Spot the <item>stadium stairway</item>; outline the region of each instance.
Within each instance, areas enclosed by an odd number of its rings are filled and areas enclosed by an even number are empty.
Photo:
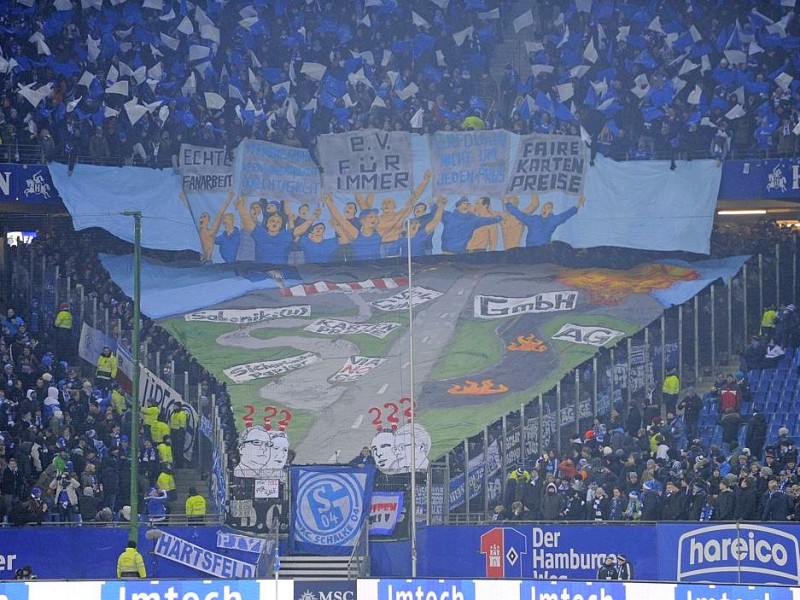
[[[351,556],[280,556],[280,569],[278,573],[279,578],[301,581],[328,580],[348,580],[348,566]]]
[[[189,487],[194,486],[198,491],[202,495],[209,501],[209,488],[208,481],[202,479],[201,470],[195,467],[189,467],[175,470],[176,491],[178,500],[173,503],[173,514],[178,515],[185,515],[185,502],[189,494]]]
[[[800,364],[800,352],[795,348],[786,348],[786,358],[774,369],[755,369],[747,372],[752,398],[747,402],[743,402],[740,408],[743,421],[739,437],[739,445],[743,447],[747,434],[747,423],[754,410],[762,411],[767,420],[768,428],[766,443],[771,444],[778,436],[778,429],[785,425],[789,430],[789,435],[795,437],[800,435],[800,389],[798,371]],[[703,443],[721,445],[721,429],[717,422],[719,417],[716,406],[707,393],[704,397],[704,405],[700,418],[700,433]],[[722,368],[723,372],[733,372]]]
[[[505,65],[512,64],[524,82],[530,74],[529,63],[525,49],[524,41],[533,41],[533,27],[525,28],[518,34],[514,33],[513,19],[524,11],[526,3],[512,2],[510,6],[505,9],[505,15],[501,25],[502,29],[503,41],[495,46],[492,52],[490,71],[492,77],[499,87],[505,72]]]

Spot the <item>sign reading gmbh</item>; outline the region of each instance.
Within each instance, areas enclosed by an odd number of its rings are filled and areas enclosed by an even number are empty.
[[[475,295],[473,311],[476,318],[487,319],[502,318],[527,313],[544,313],[574,310],[577,305],[578,291],[557,291],[555,292],[544,292],[533,296],[517,298],[488,295]]]

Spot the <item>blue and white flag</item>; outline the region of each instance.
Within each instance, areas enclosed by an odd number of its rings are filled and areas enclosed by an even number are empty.
[[[291,468],[291,484],[294,491],[290,535],[290,552],[328,555],[348,555],[357,542],[363,521],[369,516],[374,474],[374,469],[337,466],[300,466]]]

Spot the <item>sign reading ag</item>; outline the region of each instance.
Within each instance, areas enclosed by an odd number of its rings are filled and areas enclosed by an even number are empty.
[[[599,326],[581,326],[567,323],[560,328],[552,337],[552,339],[574,343],[590,345],[601,347],[615,339],[624,336],[624,332]]]

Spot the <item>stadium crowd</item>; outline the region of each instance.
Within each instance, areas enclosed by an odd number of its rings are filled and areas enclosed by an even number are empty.
[[[41,308],[38,301],[28,302],[27,288],[18,279],[0,322],[0,361],[4,376],[0,391],[0,521],[16,525],[47,522],[107,522],[130,519],[130,461],[138,459],[140,504],[149,521],[163,520],[168,512],[182,513],[178,505],[174,467],[184,466],[183,441],[187,431],[184,410],[166,415],[152,402],[142,408],[138,457],[130,456],[131,399],[117,383],[118,360],[107,347],[94,366],[77,357],[77,333],[81,330],[69,301],[60,304],[56,313]],[[88,235],[75,244],[75,239],[43,233],[29,246],[17,247],[14,252],[55,258],[63,272],[96,296],[101,314],[109,309],[110,330],[124,342],[132,326],[132,304],[111,281],[90,248]],[[201,386],[201,408],[210,417],[212,394],[226,427],[226,439],[232,449],[235,436],[233,416],[224,386],[219,386],[176,341],[147,319],[143,319],[143,337],[154,351],[162,352],[168,369],[190,373],[192,382]],[[206,502],[192,489],[186,505],[186,515],[198,517],[197,506]],[[29,261],[17,255],[18,265]]]
[[[798,152],[800,81],[792,76],[798,56],[798,24],[792,3],[770,0],[662,3],[606,0],[545,0],[528,5],[512,0],[361,0],[351,3],[297,0],[219,2],[215,0],[58,0],[51,3],[17,0],[0,5],[0,132],[3,160],[33,162],[41,158],[114,164],[171,165],[181,142],[232,149],[245,137],[314,149],[316,135],[368,127],[425,132],[503,127],[515,132],[580,133],[593,142],[593,149],[616,158],[725,157],[734,152],[790,156]],[[503,30],[516,31],[519,38],[536,40],[525,45],[527,65],[508,65],[498,82],[490,68],[494,48],[503,42]]]
[[[766,309],[760,331],[740,354],[742,371],[726,374],[718,373],[710,390],[701,397],[692,385],[681,395],[681,385],[674,369],[668,369],[660,389],[651,386],[644,397],[616,403],[607,417],[595,417],[591,430],[571,440],[571,447],[560,455],[552,450],[530,460],[531,468],[517,467],[507,479],[502,503],[495,508],[495,520],[640,521],[680,520],[703,521],[761,520],[766,521],[800,521],[800,473],[797,445],[786,425],[794,427],[797,416],[793,411],[791,421],[778,428],[776,437],[771,440],[764,408],[752,403],[752,389],[745,372],[778,367],[790,361],[783,347],[796,347],[800,339],[800,318],[793,304]],[[721,444],[701,428],[701,413],[714,415],[721,432]]]

